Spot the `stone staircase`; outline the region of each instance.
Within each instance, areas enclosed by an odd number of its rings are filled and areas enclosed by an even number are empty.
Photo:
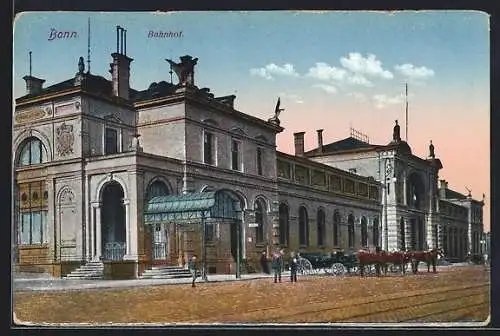
[[[191,278],[191,274],[189,270],[182,267],[176,266],[156,266],[151,269],[145,270],[143,274],[138,278],[143,279],[165,279],[186,278]]]
[[[63,277],[63,279],[76,280],[90,280],[103,279],[104,275],[104,264],[100,261],[90,261]]]

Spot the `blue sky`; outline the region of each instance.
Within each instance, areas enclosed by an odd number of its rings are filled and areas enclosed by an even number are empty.
[[[92,29],[91,50],[91,72],[110,79],[109,64],[116,47],[116,24],[127,29],[127,54],[134,59],[131,65],[131,86],[136,89],[146,89],[150,83],[169,79],[167,57],[176,60],[185,53],[199,58],[195,76],[198,87],[209,87],[217,95],[237,94],[235,105],[238,110],[264,119],[271,118],[278,95],[285,110],[280,117],[285,131],[278,136],[278,150],[293,152],[293,132],[306,131],[306,150],[315,146],[315,129],[324,128],[324,139],[326,143],[348,136],[350,125],[368,134],[372,142],[383,143],[390,141],[395,118],[404,126],[404,84],[409,83],[409,142],[415,154],[425,158],[431,138],[445,167],[439,174],[462,193],[464,184],[472,189],[475,198],[489,192],[489,157],[490,73],[489,18],[487,14],[475,11],[335,12],[299,12],[270,11],[256,12],[113,13],[24,13],[16,18],[14,30],[14,97],[24,95],[25,85],[22,77],[28,73],[28,51],[33,51],[33,75],[45,79],[48,86],[73,77],[77,71],[78,57],[87,55],[87,19],[91,17]],[[77,39],[47,41],[51,28],[61,31],[77,31]],[[147,38],[150,30],[182,32],[182,38]],[[474,160],[464,160],[464,153],[474,153]]]
[[[122,24],[128,31],[128,54],[136,60],[132,63],[132,85],[137,89],[145,88],[151,80],[162,80],[162,70],[169,71],[163,58],[176,57],[188,53],[200,58],[197,77],[200,83],[224,90],[244,89],[254,84],[248,81],[248,70],[272,63],[279,65],[291,62],[298,73],[304,73],[318,61],[339,66],[339,59],[351,52],[357,52],[363,55],[374,54],[390,72],[394,65],[408,63],[425,66],[431,69],[439,69],[439,76],[443,84],[456,85],[459,78],[481,76],[480,80],[484,82],[489,58],[488,37],[485,33],[488,23],[486,15],[479,12],[402,12],[393,14],[377,12],[347,12],[325,13],[299,12],[227,12],[221,13],[183,13],[161,14],[137,13],[25,13],[16,20],[14,41],[16,90],[23,85],[21,78],[28,70],[28,50],[33,52],[33,73],[48,80],[46,84],[72,76],[76,68],[77,55],[86,56],[87,36],[87,17],[92,17],[92,71],[107,75],[108,65],[115,43],[114,27]],[[148,30],[183,31],[183,39],[147,39]],[[63,31],[76,31],[79,35],[78,39],[51,41],[47,40],[51,28]],[[288,85],[304,84],[299,81]]]

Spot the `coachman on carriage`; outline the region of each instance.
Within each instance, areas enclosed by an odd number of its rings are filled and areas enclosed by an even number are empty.
[[[363,249],[352,253],[344,254],[344,252],[328,253],[301,253],[298,262],[300,274],[309,274],[318,273],[322,268],[326,274],[337,275],[358,273],[362,276],[373,271],[379,276],[383,272],[386,276],[390,267],[392,271],[396,270],[405,275],[408,263],[410,263],[412,271],[415,275],[418,271],[418,265],[422,262],[427,263],[428,272],[430,272],[430,266],[433,266],[433,272],[437,272],[436,268],[438,256],[443,256],[442,249],[436,248],[426,251],[398,251],[388,252],[377,249]]]

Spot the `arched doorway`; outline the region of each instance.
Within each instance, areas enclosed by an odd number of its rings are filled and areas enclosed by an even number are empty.
[[[169,228],[170,224],[166,223],[157,223],[153,225],[147,225],[145,228],[145,247],[152,263],[153,264],[163,264],[167,262],[169,247]],[[156,179],[147,187],[145,201],[148,202],[155,197],[162,196],[168,196],[170,193],[168,187],[162,180]]]
[[[355,234],[354,221],[354,217],[351,213],[348,217],[348,222],[347,220],[348,228],[348,247],[350,248],[354,248],[355,246]]]
[[[103,189],[101,198],[102,202],[101,215],[101,246],[103,253],[103,258],[106,260],[121,260],[126,252],[126,239],[125,208],[123,202],[124,192],[120,184],[114,181],[105,185]]]

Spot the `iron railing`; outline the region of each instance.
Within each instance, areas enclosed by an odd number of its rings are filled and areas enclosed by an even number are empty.
[[[103,258],[105,260],[122,260],[126,252],[126,243],[124,242],[110,242],[105,244]]]

